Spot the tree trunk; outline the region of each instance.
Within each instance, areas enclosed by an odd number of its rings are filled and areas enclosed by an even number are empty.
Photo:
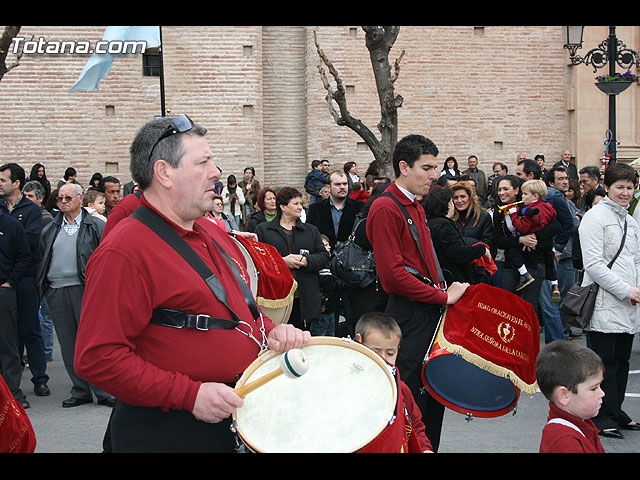
[[[326,98],[329,110],[337,124],[349,127],[361,137],[368,146],[380,167],[379,175],[394,178],[391,158],[394,147],[397,141],[398,129],[398,120],[397,109],[401,107],[403,100],[401,96],[395,94],[394,84],[399,72],[401,59],[404,55],[404,50],[394,64],[393,71],[389,59],[389,53],[400,31],[400,27],[394,26],[385,27],[373,26],[364,26],[367,47],[370,53],[370,57],[377,89],[381,113],[381,119],[377,126],[380,135],[380,139],[360,120],[352,116],[348,110],[343,82],[334,66],[321,49],[318,42],[316,31],[314,37],[317,50],[324,65],[328,68],[336,83],[335,90],[330,84],[322,66],[318,66],[324,86],[328,93]],[[334,109],[337,104],[338,110]]]

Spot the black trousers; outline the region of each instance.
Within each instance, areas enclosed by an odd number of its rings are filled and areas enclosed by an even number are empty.
[[[105,452],[122,453],[231,453],[235,452],[235,438],[230,429],[232,419],[228,418],[219,423],[206,423],[195,418],[191,412],[171,410],[166,412],[158,408],[134,406],[125,403],[118,400],[111,415],[108,431],[105,440]]]
[[[633,421],[623,410],[622,406],[625,396],[629,373],[630,361],[634,335],[625,333],[605,333],[594,331],[589,332],[590,347],[602,358],[605,369],[601,387],[605,394],[598,415],[592,419],[594,423],[599,430],[618,428]]]
[[[389,296],[385,313],[393,317],[400,327],[403,335],[396,363],[401,378],[409,387],[422,414],[422,419],[425,426],[426,434],[432,444],[434,453],[438,451],[445,407],[425,391],[421,375],[423,363],[438,327],[442,309],[441,305],[433,305],[416,302],[401,296],[393,294]]]

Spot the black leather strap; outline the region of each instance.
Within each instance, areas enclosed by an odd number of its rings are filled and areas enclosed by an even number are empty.
[[[189,314],[183,311],[179,310],[160,308],[155,308],[150,323],[157,325],[180,329],[183,328],[192,328],[200,330],[219,329],[233,329],[238,323],[231,320],[212,317],[204,315]]]
[[[218,278],[179,234],[174,230],[172,226],[168,223],[154,211],[144,206],[140,206],[130,215],[146,225],[150,228],[181,255],[186,262],[199,274],[219,301],[227,307],[231,313],[233,320],[227,320],[230,326],[225,326],[221,328],[233,328],[241,323],[241,319],[229,305],[226,292]],[[156,309],[152,318],[152,323],[179,328],[179,324],[194,325],[193,329],[205,323],[209,325],[222,325],[221,320],[216,318],[203,315],[195,315],[175,310],[165,309]],[[239,270],[228,255],[216,241],[211,238],[223,255],[232,271],[255,320],[259,319],[260,313],[254,298],[245,282],[241,277]],[[164,323],[156,323],[160,320]]]
[[[385,192],[380,196],[385,196],[390,198],[395,201],[405,218],[411,234],[419,250],[426,268],[432,278],[436,278],[429,269],[429,266],[423,252],[417,227],[406,208],[395,196],[389,192]],[[406,270],[424,282],[437,287],[432,279],[429,279],[419,274],[415,269],[405,266]],[[434,257],[438,271],[438,283],[443,283],[443,276],[440,265],[432,245],[432,248]]]

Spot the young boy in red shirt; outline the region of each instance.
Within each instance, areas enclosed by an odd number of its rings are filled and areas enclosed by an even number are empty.
[[[547,194],[547,187],[543,181],[537,179],[524,182],[521,187],[523,208],[509,210],[510,220],[515,230],[514,234],[522,236],[533,233],[547,226],[557,215],[555,209],[547,202],[543,200]],[[550,280],[552,285],[552,302],[560,302],[560,295],[552,246],[541,245],[536,248],[543,252],[545,260],[546,279]],[[516,266],[521,276],[521,280],[515,290],[519,291],[534,281],[524,264],[520,251],[510,252],[512,260],[520,263]]]
[[[596,416],[601,406],[604,393],[600,387],[603,377],[604,366],[601,359],[593,350],[568,340],[556,340],[542,348],[536,360],[536,376],[540,390],[550,402],[550,410],[547,424],[543,427],[539,453],[605,453],[598,436],[598,430],[591,418]]]
[[[385,313],[377,312],[364,313],[355,326],[355,339],[375,352],[391,365],[395,365],[402,336],[401,329],[393,318]],[[399,386],[404,403],[404,410],[418,441],[423,453],[433,453],[432,446],[425,432],[425,428],[420,411],[409,388],[403,381],[399,379]]]

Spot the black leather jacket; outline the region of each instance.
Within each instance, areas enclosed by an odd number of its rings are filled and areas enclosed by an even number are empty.
[[[80,226],[77,235],[77,254],[75,259],[80,281],[84,286],[85,280],[85,267],[89,258],[98,246],[101,238],[105,223],[101,220],[93,216],[86,210],[83,207],[81,212],[82,216]],[[36,277],[36,283],[41,295],[44,294],[49,286],[47,279],[47,275],[52,254],[53,245],[56,238],[61,229],[63,217],[62,212],[55,217],[53,221],[47,224],[43,229],[40,241],[40,246],[42,254],[42,260],[40,263]]]

